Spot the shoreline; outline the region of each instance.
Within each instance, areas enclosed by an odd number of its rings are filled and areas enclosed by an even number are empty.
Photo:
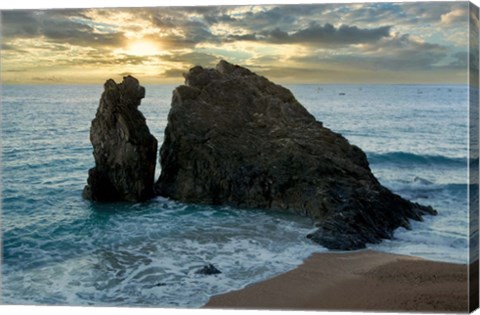
[[[468,312],[468,265],[431,261],[416,257],[378,252],[370,250],[362,250],[353,252],[336,252],[314,253],[299,266],[292,270],[269,279],[249,285],[242,289],[214,296],[202,308],[245,309],[300,310],[377,311],[456,312]]]

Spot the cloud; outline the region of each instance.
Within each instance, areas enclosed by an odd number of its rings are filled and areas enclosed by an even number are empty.
[[[450,25],[456,22],[466,22],[468,18],[468,8],[459,8],[446,13],[441,15],[440,19],[442,23],[447,24],[445,25]]]
[[[229,35],[226,40],[227,41],[255,41],[260,40],[258,39],[256,34],[245,34],[241,35]]]
[[[279,28],[288,32],[305,27],[312,21],[318,21],[325,20],[326,15],[336,6],[331,4],[291,4],[289,5],[273,5],[234,7],[224,13],[236,19],[228,23],[233,27],[243,29],[249,33],[260,32],[274,28]]]
[[[359,60],[369,61],[379,69],[391,69],[399,71],[406,70],[426,70],[431,69],[440,64],[448,55],[448,48],[442,45],[423,42],[413,38],[407,34],[401,35],[398,34],[390,38],[382,40],[374,44],[364,46],[359,55]]]
[[[6,40],[14,38],[37,38],[42,37],[48,42],[76,45],[86,45],[94,47],[99,46],[108,46],[112,47],[120,44],[124,41],[124,37],[122,33],[99,33],[90,25],[81,21],[85,21],[84,10],[33,10],[23,11],[18,10],[14,11],[6,11],[2,12],[2,34]]]
[[[406,20],[409,18],[403,11],[401,4],[397,3],[365,3],[360,6],[356,5],[348,6],[349,10],[343,11],[337,8],[334,12],[337,19],[341,20],[343,22],[347,22],[351,24],[374,25],[396,22],[395,23]]]
[[[213,14],[205,15],[204,18],[206,22],[210,25],[213,25],[219,23],[227,23],[238,22],[238,19],[223,13],[218,14],[220,15]]]
[[[160,77],[167,78],[182,78],[184,73],[187,72],[188,69],[178,68],[174,68],[176,69],[169,69],[160,74]]]
[[[8,70],[3,69],[2,72],[15,73],[25,72],[28,70],[24,69],[6,69]]]
[[[26,51],[21,49],[21,48],[14,45],[3,42],[1,44],[1,49],[3,52],[8,51],[10,51],[20,53],[25,53]]]
[[[130,76],[128,75],[133,76],[139,76],[144,74],[145,73],[137,72],[124,72],[117,74],[123,77]]]
[[[445,64],[445,60],[449,56],[447,47],[441,45],[428,43],[417,40],[407,34],[401,35],[397,34],[387,38],[383,38],[377,42],[359,45],[351,49],[336,52],[330,55],[323,55],[315,52],[302,56],[293,57],[294,61],[312,65],[317,64],[330,65],[330,67],[345,67],[350,68],[376,70],[380,71],[384,70],[405,71],[425,71],[440,67]]]
[[[39,26],[39,21],[37,15],[35,11],[16,10],[12,11],[5,11],[1,12],[2,30],[2,37],[31,37],[35,36],[40,35]]]
[[[216,22],[210,21],[204,16],[209,16],[211,20],[214,15],[207,15],[220,10],[213,7],[186,7],[184,8],[157,8],[151,11],[147,18],[152,25],[152,27],[158,29],[157,34],[150,37],[156,39],[175,49],[192,48],[197,44],[203,42],[217,42],[218,38],[211,33],[210,25]]]
[[[336,27],[329,23],[322,25],[313,22],[306,28],[289,33],[278,28],[268,31],[255,34],[233,35],[228,36],[228,41],[253,41],[277,44],[298,44],[324,46],[341,45],[347,45],[363,43],[374,42],[390,35],[391,26],[385,26],[369,29],[364,29],[354,26],[343,25]]]
[[[64,75],[69,82],[89,72],[101,77],[103,73],[138,73],[153,78],[178,78],[185,70],[194,65],[213,66],[221,57],[240,64],[246,64],[273,78],[293,78],[305,75],[313,80],[320,76],[344,79],[365,71],[402,72],[406,77],[408,72],[447,70],[458,71],[465,65],[466,55],[462,53],[467,47],[466,25],[467,3],[379,3],[284,5],[266,5],[144,8],[2,11],[2,44],[3,72],[19,69],[32,69],[28,78],[42,79],[35,67],[41,66],[46,78]],[[130,49],[129,45],[136,42],[155,44],[158,50],[145,56]]]
[[[455,68],[462,69],[466,70],[469,65],[469,59],[470,55],[468,51],[463,51],[461,52],[457,52],[455,53],[451,56],[453,60],[454,61],[450,62],[449,67]]]
[[[372,29],[361,29],[355,26],[342,25],[338,28],[328,23],[322,26],[315,23],[312,23],[309,27],[290,34],[289,34],[278,29],[273,30],[272,32],[266,33],[267,41],[280,44],[287,43],[317,44],[332,45],[353,44],[371,42],[376,41],[384,37],[389,36],[391,26],[384,26]]]
[[[143,65],[157,61],[158,61],[159,57],[157,56],[140,56],[124,55],[125,54],[120,55],[110,54],[105,56],[100,56],[96,58],[88,58],[90,64],[109,65],[129,65],[136,66]]]
[[[208,66],[212,66],[219,61],[220,57],[210,54],[199,52],[190,52],[188,53],[181,53],[164,56],[162,56],[162,60],[166,61],[175,62],[179,62],[187,64],[193,66],[197,65]]]
[[[56,76],[46,76],[44,77],[32,77],[32,79],[33,81],[42,82],[59,83],[64,81],[64,80]]]
[[[250,40],[257,40],[257,33],[265,33],[272,30],[272,26],[288,31],[299,29],[305,25],[304,19],[324,10],[322,5],[284,5],[282,6],[236,6],[232,7],[226,6],[199,7],[171,8],[161,8],[150,14],[149,19],[155,27],[166,30],[177,29],[177,33],[162,37],[162,41],[180,48],[185,47],[193,47],[197,44],[206,42],[215,43]],[[228,31],[228,35],[222,34],[213,34],[211,29],[222,24]]]

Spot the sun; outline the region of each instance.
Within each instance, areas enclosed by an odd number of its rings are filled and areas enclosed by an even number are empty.
[[[129,55],[140,56],[149,56],[156,55],[160,54],[160,50],[158,46],[158,45],[153,42],[149,41],[137,41],[130,43],[127,48],[124,52]]]

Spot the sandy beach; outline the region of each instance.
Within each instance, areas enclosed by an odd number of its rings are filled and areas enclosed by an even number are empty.
[[[467,265],[433,262],[414,257],[382,253],[366,250],[346,253],[318,253],[311,256],[299,267],[291,271],[268,280],[248,286],[243,289],[212,297],[205,307],[210,308],[264,309],[303,310],[362,310],[373,311],[468,312],[468,284],[467,280],[468,270]]]

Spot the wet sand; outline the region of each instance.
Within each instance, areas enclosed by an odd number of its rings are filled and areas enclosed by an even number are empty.
[[[347,253],[315,253],[296,269],[268,280],[248,286],[243,289],[212,297],[204,308],[263,309],[306,310],[338,310],[395,311],[442,312],[468,312],[468,270],[467,265],[433,262],[414,257],[382,253],[367,250]]]

